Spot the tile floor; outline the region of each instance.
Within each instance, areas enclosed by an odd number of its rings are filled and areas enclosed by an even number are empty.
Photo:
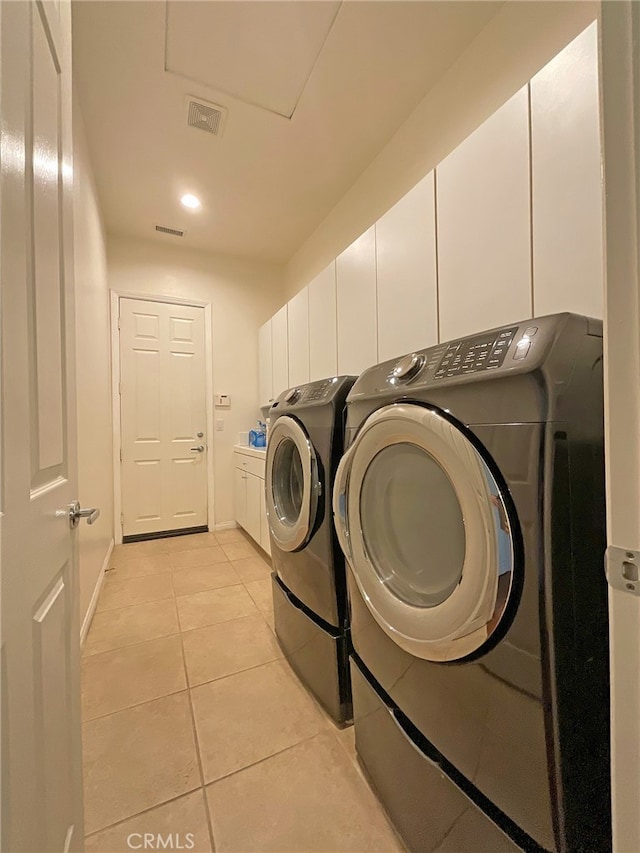
[[[86,853],[126,853],[133,849],[159,849],[158,834],[165,848],[244,853],[263,851],[299,853],[384,853],[403,850],[357,764],[352,729],[338,730],[302,686],[283,659],[274,634],[268,564],[239,529],[121,546],[115,549],[83,653],[83,717]]]

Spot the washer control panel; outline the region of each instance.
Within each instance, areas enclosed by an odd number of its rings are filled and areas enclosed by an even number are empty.
[[[323,380],[309,384],[302,398],[305,403],[314,402],[319,402],[327,399],[335,386],[336,382],[333,378]]]
[[[508,360],[520,361],[526,357],[531,347],[531,338],[538,332],[538,327],[533,325],[526,328],[522,334],[518,335],[518,325],[449,343],[433,374],[434,380],[499,368]]]

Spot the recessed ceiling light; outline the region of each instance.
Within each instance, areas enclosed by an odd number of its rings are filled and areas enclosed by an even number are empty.
[[[184,194],[180,200],[182,205],[190,209],[197,209],[201,207],[201,202],[195,195],[191,194]]]

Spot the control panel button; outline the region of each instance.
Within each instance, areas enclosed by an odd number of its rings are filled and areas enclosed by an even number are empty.
[[[523,339],[517,343],[513,358],[515,360],[521,360],[525,358],[531,346],[530,341]]]
[[[528,337],[532,337],[536,334],[538,330],[538,326],[530,326],[525,329],[524,334],[524,335]]]

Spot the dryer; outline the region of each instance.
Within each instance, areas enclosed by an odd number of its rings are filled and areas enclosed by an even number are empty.
[[[567,313],[521,322],[441,345],[369,369],[360,376],[347,398],[346,450],[337,472],[333,510],[340,542],[347,559],[351,625],[354,716],[357,750],[389,813],[412,851],[544,849],[554,851],[602,851],[610,847],[607,595],[603,564],[605,541],[603,430],[602,323]]]
[[[343,448],[345,399],[356,378],[342,375],[291,389],[280,395],[270,409],[270,428],[266,460],[266,507],[270,530],[275,632],[287,659],[299,676],[338,724],[349,722],[352,715],[347,640],[348,629],[344,559],[336,538],[331,509],[333,481]]]

